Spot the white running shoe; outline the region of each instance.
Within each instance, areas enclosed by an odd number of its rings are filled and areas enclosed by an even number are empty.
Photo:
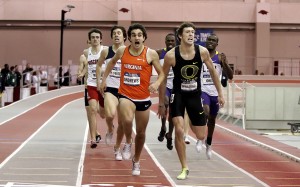
[[[130,160],[131,156],[131,146],[132,144],[125,143],[122,153],[123,159],[126,160]]]
[[[210,160],[212,156],[212,149],[210,144],[209,146],[206,142],[205,144],[206,146],[206,155],[207,159],[209,159]]]
[[[197,140],[196,146],[196,150],[199,154],[202,150],[202,140]]]
[[[107,132],[105,136],[105,143],[107,144],[111,144],[113,135],[113,132],[109,133]]]
[[[124,160],[123,159],[120,149],[121,148],[115,149],[117,148],[114,148],[115,160],[120,161]]]
[[[133,166],[132,171],[132,175],[135,176],[139,176],[140,174],[140,163],[138,162],[134,162],[133,158],[132,161]]]
[[[189,140],[188,136],[184,136],[184,140],[186,144],[190,144],[190,140]]]

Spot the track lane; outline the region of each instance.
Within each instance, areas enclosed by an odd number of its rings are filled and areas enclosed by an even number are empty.
[[[178,182],[175,178],[178,173],[178,159],[175,150],[171,152],[165,148],[165,142],[162,144],[157,141],[157,135],[159,131],[160,124],[159,120],[153,123],[153,119],[151,119],[151,125],[147,128],[157,128],[147,136],[147,146],[152,152],[151,154],[144,150],[142,154],[141,167],[144,177],[135,177],[131,176],[131,161],[127,161],[117,162],[113,160],[112,145],[108,146],[101,142],[97,150],[91,150],[87,143],[84,165],[82,184],[96,184],[106,182],[114,182],[114,186],[119,186],[121,181],[126,182],[125,186],[145,186],[145,184],[172,186],[176,183],[179,185],[198,185],[205,184],[195,182],[195,177],[193,173],[188,180]],[[242,138],[221,129],[217,127],[214,142],[213,150],[228,160],[257,178],[272,186],[300,186],[299,177],[299,164],[266,149],[256,145]],[[1,163],[6,157],[1,154],[7,150],[13,152],[13,145],[16,149],[26,138],[22,137],[22,132],[15,132],[15,128],[30,136],[30,132],[26,132],[27,128],[31,129],[32,133],[38,128],[38,124],[32,125],[36,128],[30,128],[31,124],[30,121],[36,121],[31,119],[27,121],[27,125],[22,125],[18,123],[12,123],[8,126],[15,126],[3,134],[2,126],[8,127],[6,123],[0,126],[0,145],[1,155],[0,153]],[[192,167],[193,172],[206,168],[206,173],[209,183],[205,183],[208,186],[214,186],[219,179],[215,178],[219,171],[213,168],[220,166],[214,161],[207,161],[203,153],[197,162],[200,164],[204,163],[210,166],[202,168]],[[156,163],[161,161],[153,159],[153,147],[158,147],[158,151],[162,152],[165,159],[163,163],[171,162],[173,169],[169,170],[165,167],[163,167],[173,182],[166,176],[164,171],[161,171]],[[229,124],[221,124],[218,120],[218,124],[230,129],[268,144],[273,142],[269,138],[258,136],[254,136],[251,132],[242,130]],[[103,138],[106,131],[106,126],[104,121],[98,124],[99,129]],[[285,149],[297,153],[297,151],[290,147],[277,142],[279,148]],[[41,104],[50,110],[40,110],[46,113],[56,107],[50,104],[49,106]],[[151,108],[154,112],[158,111],[155,103]],[[191,151],[188,151],[193,154],[194,145],[190,145]],[[37,116],[39,112],[25,116]],[[82,98],[82,92],[78,94],[77,98]],[[38,115],[37,119],[39,122],[41,117]],[[150,166],[146,166],[149,161],[151,162]],[[262,157],[261,154],[266,154],[266,157]],[[4,144],[9,145],[5,149]],[[199,175],[197,178],[203,181]],[[228,186],[234,186],[234,184],[228,184]],[[213,171],[211,174],[207,170]],[[4,137],[7,133],[11,134]],[[90,163],[85,161],[92,160]],[[171,157],[175,157],[174,161]],[[155,172],[157,168],[159,172]],[[111,176],[108,172],[112,172]],[[64,99],[69,98],[64,96]],[[274,164],[276,167],[274,170]],[[284,158],[287,160],[282,160]]]
[[[68,95],[62,96],[48,101],[34,108],[29,110],[25,113],[10,120],[0,126],[0,148],[1,152],[0,157],[0,168],[3,167],[3,162],[28,138],[57,111],[66,103],[71,101],[82,97],[82,93],[76,93]]]
[[[66,185],[75,186],[79,175],[78,168],[80,168],[81,151],[84,144],[87,129],[86,126],[86,120],[82,106],[83,102],[81,98],[66,104],[61,108],[46,122],[22,144],[21,148],[14,152],[11,157],[0,170],[0,181],[5,183],[6,182],[20,183],[24,182],[38,185],[47,184]],[[78,118],[71,118],[75,115]]]

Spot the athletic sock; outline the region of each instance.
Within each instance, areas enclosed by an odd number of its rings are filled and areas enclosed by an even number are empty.
[[[212,137],[207,137],[206,142],[208,145],[211,145],[212,141]]]

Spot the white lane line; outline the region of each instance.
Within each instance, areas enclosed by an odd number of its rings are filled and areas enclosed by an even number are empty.
[[[60,97],[62,97],[68,95],[83,92],[81,91],[76,91],[72,92],[56,96],[43,101],[38,104],[35,105],[31,107],[16,115],[0,123],[0,126],[11,120],[12,120],[33,109],[33,108],[37,108],[36,107],[41,105],[51,100],[56,99]],[[7,106],[5,107],[10,107],[12,104]],[[26,98],[24,99],[29,99],[30,97]],[[1,107],[0,109],[1,111]]]
[[[231,162],[225,158],[213,151],[213,153],[233,167],[237,169],[243,173],[256,181],[264,186],[268,186],[268,185],[264,183],[249,173],[235,165]],[[176,184],[165,170],[159,163],[158,161],[146,145],[145,146],[146,150],[147,150],[154,161],[164,174],[172,185],[172,186],[176,186]],[[197,140],[194,138],[190,136],[188,137],[196,143]],[[156,117],[156,113],[153,111],[150,112],[153,113]]]
[[[12,158],[26,145],[29,141],[45,127],[50,121],[54,118],[66,107],[74,102],[76,102],[78,100],[83,99],[81,98],[79,99],[77,99],[70,102],[61,107],[58,111],[45,122],[39,129],[35,132],[26,140],[10,155],[0,164],[0,168],[1,170],[3,166]]]
[[[222,129],[233,134],[246,140],[254,144],[262,147],[268,150],[269,150],[273,151],[290,159],[299,163],[300,162],[300,158],[296,156],[281,150],[271,146],[258,141],[246,136],[229,129],[224,127],[217,124],[215,125]]]
[[[85,132],[84,135],[84,140],[82,145],[82,149],[79,163],[78,168],[78,173],[76,183],[76,187],[80,187],[82,182],[83,173],[84,167],[84,162],[86,150],[86,147],[87,141],[89,126],[87,121]]]
[[[146,143],[144,146],[147,151],[155,163],[165,176],[169,182],[170,182],[171,186],[176,186],[176,184],[167,172],[159,162],[151,151],[147,145]],[[155,116],[156,116],[156,113],[154,111],[150,110],[151,113]],[[136,133],[135,129],[134,128],[134,133]]]

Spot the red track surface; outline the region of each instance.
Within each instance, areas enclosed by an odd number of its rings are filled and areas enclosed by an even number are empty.
[[[50,100],[38,106],[15,118],[0,126],[0,136],[2,140],[0,144],[0,163],[2,162],[22,144],[26,139],[30,137],[33,132],[34,132],[42,125],[56,112],[65,104],[69,102],[82,97],[82,93],[75,93]],[[4,142],[15,142],[9,144]]]
[[[84,170],[83,175],[82,184],[112,184],[119,187],[123,187],[132,186],[136,187],[148,185],[161,186],[171,186],[170,182],[166,178],[161,171],[154,162],[150,156],[145,149],[143,149],[140,162],[142,167],[140,176],[131,176],[132,160],[115,161],[113,150],[113,145],[107,145],[104,143],[100,143],[96,149],[91,149],[89,144],[87,144],[86,151],[86,155],[84,163]],[[104,138],[106,130],[107,129],[105,120],[99,118],[100,122],[98,122],[98,130],[101,134],[102,138]],[[132,155],[134,151],[134,142],[132,148]],[[125,142],[125,136],[122,141]],[[116,120],[114,124],[118,124]],[[134,133],[133,136],[134,139]]]
[[[271,186],[300,186],[300,164],[285,157],[254,144],[219,128],[215,131],[213,150],[227,159],[239,167],[250,173],[262,181]],[[142,170],[142,175],[137,177],[131,176],[131,161],[123,161],[119,162],[114,160],[112,145],[111,147],[101,143],[95,150],[90,149],[88,143],[87,145],[84,166],[84,171],[82,184],[91,184],[106,183],[115,184],[115,186],[142,186],[147,185],[172,186],[145,150],[143,150],[141,158]],[[2,140],[0,144],[0,161],[2,162],[14,151],[34,132],[54,114],[58,110],[66,103],[82,97],[82,93],[76,93],[54,99],[46,102],[10,121],[0,126],[0,136]],[[264,137],[228,124],[223,123],[219,121],[218,124],[225,127],[254,139],[258,140],[264,143],[291,153],[299,157],[300,153],[299,149],[294,148],[269,139]],[[106,127],[103,119],[98,126],[103,138]],[[153,105],[151,109],[157,112],[157,105]],[[4,141],[16,143],[8,144]]]

